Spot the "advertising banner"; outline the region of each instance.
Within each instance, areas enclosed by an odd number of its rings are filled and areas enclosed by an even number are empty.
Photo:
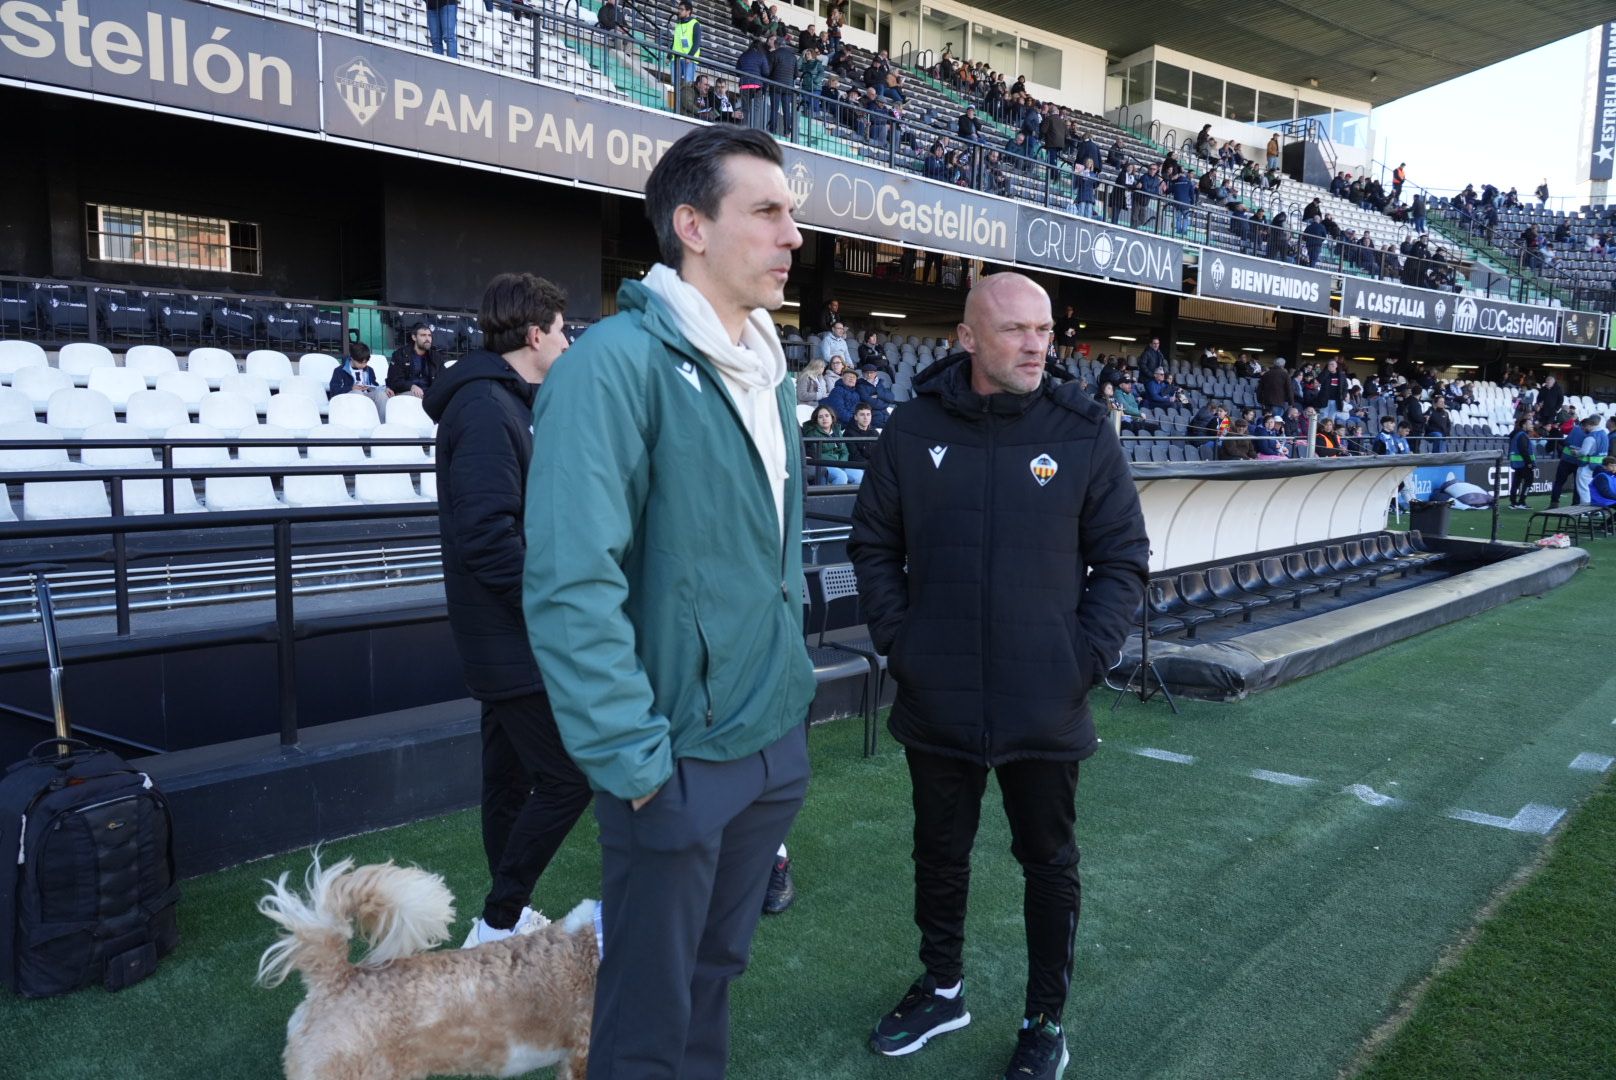
[[[1589,160],[1589,180],[1611,180],[1616,174],[1616,22],[1607,22],[1599,30],[1599,46],[1598,63],[1592,89],[1591,114],[1591,152]]]
[[[125,0],[10,0],[0,4],[0,76],[308,131],[319,130],[317,34],[314,28],[180,0],[150,0],[138,6]]]
[[[1096,278],[1140,284],[1173,291],[1182,289],[1183,243],[1105,224],[1101,221],[1071,216],[1024,205],[1019,211],[1018,262]]]
[[[1597,349],[1604,347],[1603,316],[1597,313],[1569,310],[1561,313],[1561,344]]]
[[[1549,343],[1557,343],[1559,339],[1560,312],[1556,309],[1521,304],[1468,295],[1455,295],[1447,328],[1453,332],[1487,337]]]
[[[1210,249],[1203,252],[1197,288],[1202,296],[1231,300],[1321,315],[1331,315],[1330,299],[1331,275],[1299,266],[1278,263]]]
[[[1455,298],[1454,294],[1407,286],[1393,282],[1344,276],[1340,315],[1344,318],[1353,316],[1375,323],[1436,330],[1443,329]]]

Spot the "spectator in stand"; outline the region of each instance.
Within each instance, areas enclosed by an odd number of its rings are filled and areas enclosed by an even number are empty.
[[[999,151],[995,150],[989,152],[981,167],[981,190],[1004,197],[1012,197],[1013,194],[1009,177]]]
[[[328,385],[328,399],[346,393],[358,393],[369,397],[377,409],[379,415],[385,415],[386,398],[393,396],[392,392],[380,386],[374,370],[370,368],[371,350],[362,341],[349,344],[346,363],[334,369]]]
[[[1138,188],[1132,201],[1131,212],[1131,226],[1136,229],[1144,229],[1153,225],[1157,219],[1159,203],[1166,192],[1165,182],[1161,176],[1159,164],[1152,162],[1147,167],[1145,173],[1139,177]]]
[[[721,80],[714,85],[713,96],[716,121],[724,123],[740,124],[744,122],[745,115],[741,100],[731,92],[726,82]]]
[[[1321,415],[1339,416],[1343,411],[1343,403],[1346,399],[1346,376],[1340,371],[1338,361],[1333,358],[1327,362],[1325,370],[1319,380],[1319,396],[1318,401]]]
[[[1096,174],[1092,172],[1092,167],[1088,162],[1080,161],[1074,167],[1073,188],[1073,200],[1071,206],[1071,212],[1080,217],[1099,219],[1100,215],[1096,206],[1097,186]]]
[[[1271,171],[1278,170],[1280,166],[1280,153],[1281,149],[1279,137],[1276,131],[1271,137],[1267,145],[1266,152],[1267,169]]]
[[[1054,330],[1054,341],[1060,360],[1069,360],[1077,351],[1079,330],[1081,321],[1077,316],[1073,305],[1067,304],[1061,317],[1056,320]]]
[[[859,380],[858,373],[851,368],[846,368],[841,373],[840,380],[821,403],[831,409],[839,423],[851,423],[854,410],[861,399],[858,387]]]
[[[1167,408],[1173,406],[1176,400],[1177,388],[1169,382],[1165,368],[1157,368],[1143,386],[1143,399],[1145,406]]]
[[[796,89],[800,72],[800,56],[786,35],[775,37],[768,55],[770,85],[770,129],[777,137],[790,141],[796,141],[798,108]]]
[[[1338,457],[1342,455],[1340,437],[1333,418],[1325,417],[1319,421],[1314,444],[1314,457]]]
[[[409,342],[395,350],[389,358],[387,382],[389,396],[406,393],[422,399],[439,372],[440,360],[432,344],[432,329],[425,324],[418,322],[411,327]]]
[[[880,367],[874,363],[866,363],[861,367],[862,377],[858,382],[856,388],[860,402],[869,406],[873,414],[873,422],[877,428],[885,426],[892,407],[896,403],[890,391],[880,384]]]
[[[885,356],[879,342],[879,335],[877,331],[871,330],[866,332],[863,339],[858,348],[858,358],[861,368],[874,364],[878,369],[885,370],[886,364]]]
[[[1228,435],[1218,443],[1218,460],[1255,460],[1257,456],[1254,442],[1250,437],[1250,431],[1247,421],[1240,419],[1232,422]]]
[[[1546,208],[1546,204],[1550,197],[1550,193],[1546,177],[1535,190],[1535,194],[1540,203],[1540,209]]]
[[[1424,434],[1426,452],[1437,453],[1444,453],[1446,439],[1451,436],[1452,427],[1451,418],[1445,398],[1439,395],[1432,400],[1430,409],[1425,418],[1425,430]]]
[[[435,54],[446,55],[452,58],[458,57],[457,25],[458,19],[458,0],[425,0],[428,33],[431,50]]]
[[[770,65],[766,39],[753,37],[736,62],[736,69],[740,73],[738,82],[746,117],[746,126],[763,131],[768,126],[769,96],[766,86],[769,77]]]
[[[1122,224],[1131,217],[1130,211],[1134,192],[1138,185],[1137,175],[1133,163],[1125,163],[1119,167],[1117,176],[1110,185],[1107,200],[1109,211],[1109,220],[1114,224]]]
[[[1139,372],[1145,375],[1151,374],[1158,370],[1165,370],[1169,365],[1161,346],[1160,337],[1152,336],[1146,348],[1142,351],[1137,360],[1136,367]]]
[[[1553,374],[1549,374],[1544,379],[1538,392],[1535,417],[1540,427],[1547,427],[1552,424],[1559,424],[1560,413],[1564,405],[1565,393]]]
[[[1598,470],[1593,471],[1589,486],[1590,504],[1594,506],[1608,509],[1616,506],[1616,456],[1607,456],[1601,460]]]
[[[1216,157],[1213,149],[1214,139],[1211,132],[1211,126],[1209,122],[1203,126],[1196,138],[1194,144],[1194,150],[1197,156],[1207,161],[1212,161]]]
[[[840,303],[838,299],[832,298],[826,302],[819,319],[819,329],[824,332],[832,331],[838,323],[842,322],[840,311]]]
[[[846,364],[851,364],[852,360],[851,348],[846,336],[846,325],[837,320],[832,326],[828,334],[821,339],[821,349],[827,361],[833,358],[839,358]]]
[[[963,113],[957,119],[956,128],[959,138],[968,143],[980,142],[981,121],[977,120],[975,106],[967,106]]]
[[[1286,460],[1289,456],[1289,440],[1285,437],[1284,422],[1283,418],[1277,415],[1270,415],[1263,421],[1261,429],[1262,437],[1256,440],[1254,447],[1258,460]]]
[[[946,149],[943,143],[940,141],[933,144],[929,153],[923,163],[923,175],[928,179],[940,182],[947,182],[947,170]]]
[[[1579,453],[1579,469],[1576,480],[1577,492],[1583,503],[1589,502],[1589,487],[1595,474],[1600,470],[1601,463],[1612,451],[1610,430],[1602,424],[1599,416],[1588,418],[1594,422],[1590,431],[1585,424],[1583,441]]]
[[[1051,102],[1045,104],[1040,130],[1040,138],[1046,151],[1051,166],[1058,166],[1061,154],[1066,150],[1069,131],[1067,120],[1055,104]]]
[[[1400,163],[1393,173],[1392,200],[1400,199],[1403,188],[1406,181],[1406,162]]]
[[[1195,185],[1186,172],[1180,171],[1171,182],[1170,189],[1174,204],[1175,224],[1175,234],[1184,235],[1189,228],[1190,210],[1197,202],[1197,194]]]
[[[698,75],[692,90],[691,111],[696,119],[712,122],[719,120],[718,105],[718,98],[710,84],[709,76],[704,73]]]
[[[1514,509],[1529,509],[1527,502],[1528,493],[1536,478],[1534,441],[1536,429],[1532,419],[1521,417],[1516,420],[1508,445],[1509,465],[1511,472],[1511,481],[1509,493],[1509,508]]]
[[[823,113],[822,89],[825,82],[827,68],[822,56],[821,50],[815,47],[810,47],[802,51],[802,61],[799,79],[799,85],[804,99],[802,103],[809,113],[810,117],[817,117]]]
[[[853,423],[842,430],[847,439],[850,480],[854,483],[860,483],[868,465],[881,429],[874,422],[874,412],[869,404],[861,402],[855,409]],[[852,479],[855,473],[858,479]]]
[[[1425,434],[1425,409],[1418,392],[1414,386],[1406,384],[1399,388],[1397,413],[1402,423],[1407,425],[1411,446],[1420,447],[1419,439]]]
[[[802,427],[804,457],[810,461],[818,461],[822,463],[811,466],[814,483],[822,485],[845,485],[851,482],[846,465],[849,455],[847,444],[837,440],[844,432],[831,407],[820,403]]]
[[[1134,393],[1135,387],[1131,377],[1125,376],[1117,383],[1113,397],[1115,402],[1124,415],[1123,427],[1136,433],[1147,431],[1156,431],[1160,427],[1156,422],[1143,418],[1142,410]]]
[[[1373,452],[1378,455],[1405,455],[1412,452],[1406,438],[1399,434],[1397,420],[1392,416],[1383,416],[1380,421],[1380,429],[1372,445]]]
[[[1311,219],[1303,230],[1304,244],[1306,250],[1307,264],[1311,266],[1318,266],[1320,262],[1320,255],[1323,244],[1328,235],[1327,229],[1321,217],[1316,216]]]
[[[830,393],[834,383],[834,378],[827,376],[825,360],[813,359],[807,363],[797,379],[797,400],[799,404],[816,405]]]
[[[672,26],[671,49],[674,56],[674,83],[676,87],[694,81],[697,73],[697,63],[701,59],[702,39],[702,27],[695,14],[690,0],[679,0]]]
[[[1427,233],[1427,222],[1428,206],[1425,194],[1417,191],[1412,202],[1409,215],[1412,225],[1418,233],[1423,234]]]

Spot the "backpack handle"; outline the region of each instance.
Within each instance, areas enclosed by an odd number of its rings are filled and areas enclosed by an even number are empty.
[[[57,753],[65,758],[71,756],[94,752],[95,747],[82,740],[62,737],[52,737],[41,741],[33,746],[30,750],[28,756],[32,757],[49,758],[48,754],[41,754],[42,748],[53,746],[57,747]]]

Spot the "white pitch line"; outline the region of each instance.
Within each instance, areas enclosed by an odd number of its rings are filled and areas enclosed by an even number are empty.
[[[1533,803],[1528,803],[1510,819],[1469,810],[1453,809],[1444,812],[1444,817],[1516,832],[1546,835],[1567,811],[1561,808]]]
[[[1572,770],[1598,773],[1602,774],[1610,769],[1616,762],[1616,758],[1606,755],[1588,752],[1578,754],[1570,763],[1568,767]]]
[[[1285,786],[1298,787],[1309,787],[1319,782],[1315,779],[1291,774],[1260,769],[1255,769],[1247,773],[1251,778]]]
[[[1192,765],[1197,761],[1194,755],[1183,754],[1161,749],[1145,747],[1131,748],[1129,752],[1139,756],[1179,764]]]
[[[1372,787],[1364,784],[1353,784],[1343,789],[1343,793],[1352,795],[1368,805],[1379,807],[1395,806],[1400,805],[1400,800],[1394,797],[1376,792]]]

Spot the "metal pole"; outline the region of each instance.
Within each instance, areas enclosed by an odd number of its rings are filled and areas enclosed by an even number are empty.
[[[65,707],[62,679],[62,665],[48,581],[42,573],[34,577],[35,594],[45,640],[46,652],[53,706],[53,716],[57,738],[64,740],[70,738],[71,732]],[[59,756],[69,753],[68,745],[58,743],[57,749]]]
[[[129,602],[129,585],[126,534],[120,529],[113,533],[115,588],[115,608],[116,632],[121,637],[128,637],[131,631],[131,620]],[[114,517],[121,518],[125,515],[124,478],[115,476],[111,482],[111,510]]]
[[[278,683],[280,722],[280,742],[283,747],[296,747],[298,740],[298,721],[294,627],[291,543],[291,522],[283,519],[274,524],[275,596]]]
[[[1501,455],[1495,459],[1491,484],[1492,502],[1491,541],[1496,542],[1499,537],[1499,527],[1500,515],[1498,502],[1499,498],[1499,485],[1504,465],[1504,459]]]
[[[1315,414],[1308,417],[1307,442],[1303,456],[1307,458],[1312,458],[1316,456],[1316,441],[1318,429],[1318,418]]]

